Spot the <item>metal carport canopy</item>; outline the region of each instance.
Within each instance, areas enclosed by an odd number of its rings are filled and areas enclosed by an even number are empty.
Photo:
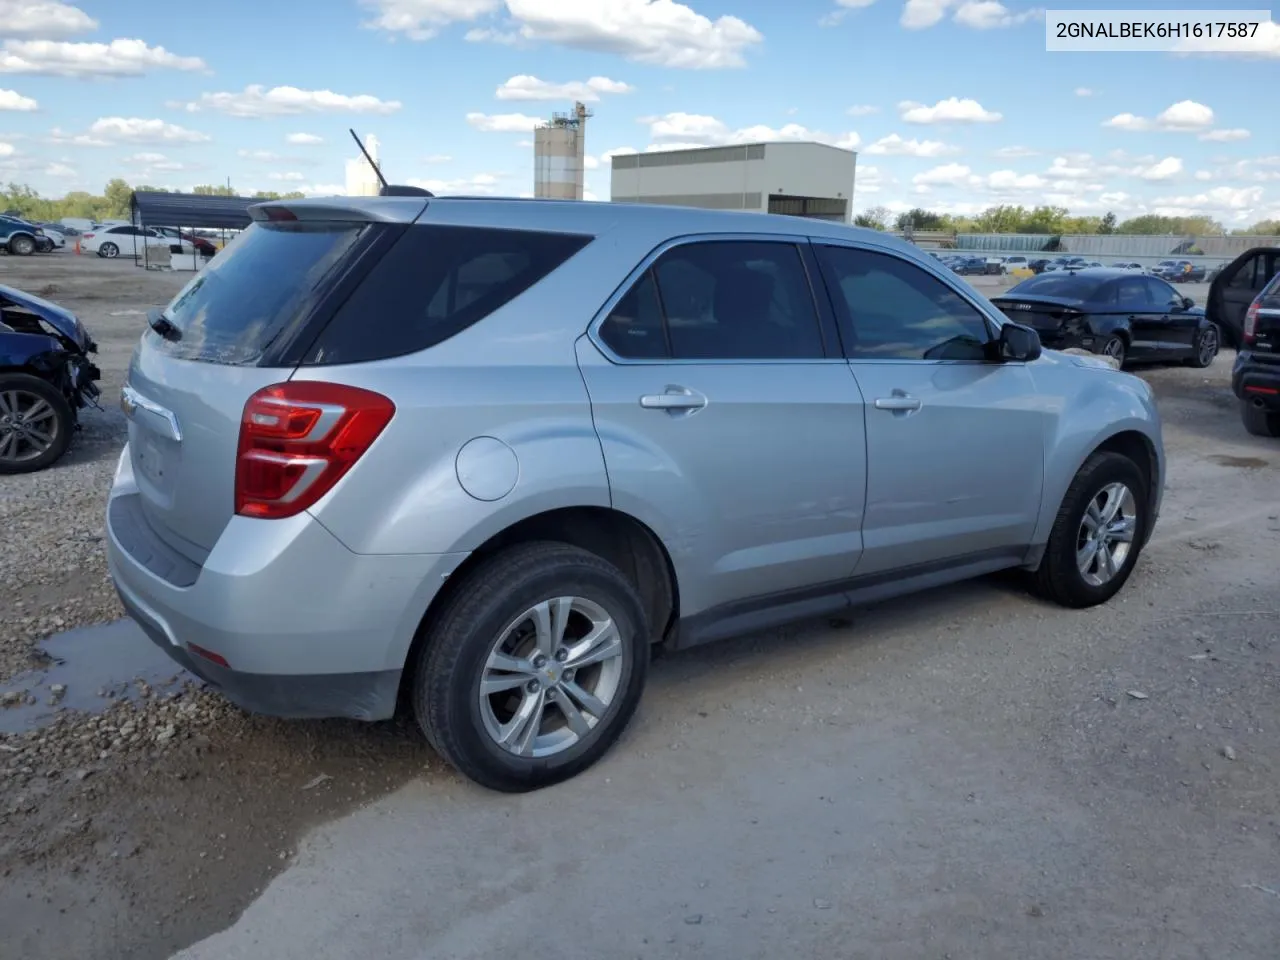
[[[131,216],[134,223],[140,226],[159,227],[227,229],[244,230],[252,223],[247,207],[264,202],[263,198],[253,198],[146,191],[135,191],[131,198]]]

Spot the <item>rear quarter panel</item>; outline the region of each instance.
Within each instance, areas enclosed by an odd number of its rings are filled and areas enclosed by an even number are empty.
[[[375,390],[391,398],[398,408],[391,423],[360,462],[310,511],[350,549],[361,554],[469,552],[513,524],[534,515],[559,508],[610,506],[609,483],[586,388],[576,362],[575,343],[597,311],[635,264],[667,234],[629,229],[624,236],[606,231],[540,283],[470,328],[425,351],[382,361],[342,366],[303,366],[293,379],[326,380]],[[470,440],[491,437],[510,449],[516,466],[502,453],[474,461],[468,487],[499,490],[513,479],[509,493],[484,501],[468,493],[459,477],[459,453]],[[536,208],[530,208],[530,227],[546,228]],[[522,226],[509,214],[503,226]]]
[[[1112,370],[1079,365],[1070,355],[1047,353],[1030,368],[1036,386],[1049,410],[1044,495],[1034,540],[1038,547],[1046,542],[1066,491],[1082,465],[1099,446],[1115,435],[1132,431],[1146,438],[1155,453],[1157,469],[1153,492],[1153,508],[1158,512],[1162,495],[1165,467],[1161,422],[1150,387],[1138,377]]]

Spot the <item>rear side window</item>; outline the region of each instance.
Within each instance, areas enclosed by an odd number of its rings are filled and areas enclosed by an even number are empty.
[[[343,259],[367,228],[364,224],[286,222],[253,224],[230,244],[179,292],[163,313],[182,335],[174,341],[151,335],[158,348],[180,358],[232,365],[255,365],[279,335],[316,302],[323,281]]]
[[[454,226],[417,225],[409,228],[365,278],[327,326],[306,361],[312,364],[343,364],[384,359],[420,351],[440,343],[488,316],[549,275],[592,240],[589,236],[538,231]]]
[[[746,360],[797,360],[825,358],[823,336],[805,265],[796,246],[784,241],[702,241],[679,245],[664,253],[615,307],[600,329],[600,336],[617,355],[630,359]]]

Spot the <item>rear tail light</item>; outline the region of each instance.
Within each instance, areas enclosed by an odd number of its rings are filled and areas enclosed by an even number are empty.
[[[1261,303],[1261,295],[1251,303],[1245,315],[1243,324],[1242,337],[1245,344],[1252,345],[1255,341]]]
[[[95,235],[94,233],[90,232],[82,235],[84,239],[92,239]]]
[[[392,400],[371,391],[333,383],[293,381],[267,387],[254,394],[245,404],[240,430],[236,468],[235,513],[255,518],[276,519],[296,515],[316,503],[362,457],[396,413]]]

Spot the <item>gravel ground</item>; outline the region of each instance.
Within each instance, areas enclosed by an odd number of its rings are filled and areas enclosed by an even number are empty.
[[[292,858],[306,829],[379,798],[411,780],[456,792],[457,785],[407,724],[287,723],[245,716],[215,696],[180,684],[107,691],[105,713],[91,717],[67,712],[43,731],[0,738],[0,912],[7,942],[21,955],[38,951],[93,960],[161,958],[229,924]],[[952,603],[969,612],[932,631],[981,643],[984,598],[998,597],[1011,618],[993,640],[1010,660],[1008,685],[997,694],[940,688],[928,694],[950,729],[1001,721],[1044,696],[1045,678],[1058,668],[1105,693],[1058,713],[1045,732],[1059,768],[1087,781],[1111,777],[1123,792],[1144,787],[1117,761],[1117,751],[1162,764],[1164,782],[1188,784],[1157,801],[1246,817],[1257,842],[1274,852],[1280,791],[1280,754],[1261,733],[1279,724],[1274,537],[1280,529],[1274,492],[1279,449],[1243,435],[1228,386],[1230,355],[1206,371],[1171,368],[1150,370],[1167,424],[1172,473],[1158,540],[1121,599],[1125,633],[1113,654],[1098,654],[1104,613],[1080,626],[997,585],[960,588],[938,598],[882,608],[859,625],[877,635],[872,647],[898,664],[921,650],[906,641],[891,654],[887,639]],[[0,257],[0,282],[43,294],[78,311],[100,344],[104,411],[87,411],[82,434],[63,463],[37,476],[0,478],[0,609],[10,613],[0,625],[0,682],[42,661],[34,643],[54,632],[117,619],[122,613],[107,578],[101,542],[103,503],[123,437],[123,419],[114,405],[129,355],[143,328],[146,308],[167,301],[187,276],[146,272],[123,263],[66,255],[22,261]],[[691,736],[685,718],[702,702],[684,682],[735,663],[750,641],[673,659],[655,671],[655,694],[636,737]],[[1071,629],[1088,631],[1087,658],[1064,669],[1045,655],[1020,654],[1007,633],[1013,625],[1030,651]],[[1099,734],[1108,717],[1128,717],[1137,699],[1126,691],[1164,696],[1162,708],[1178,718],[1178,737],[1127,719]],[[780,669],[778,642],[765,640],[764,657],[740,682],[754,690]],[[805,655],[815,663],[848,639],[837,630],[809,643]],[[906,702],[919,693],[908,673],[898,694]],[[1215,675],[1191,689],[1184,678],[1211,668]],[[731,750],[733,730],[705,734]],[[1152,644],[1165,651],[1152,665],[1141,662]]]

